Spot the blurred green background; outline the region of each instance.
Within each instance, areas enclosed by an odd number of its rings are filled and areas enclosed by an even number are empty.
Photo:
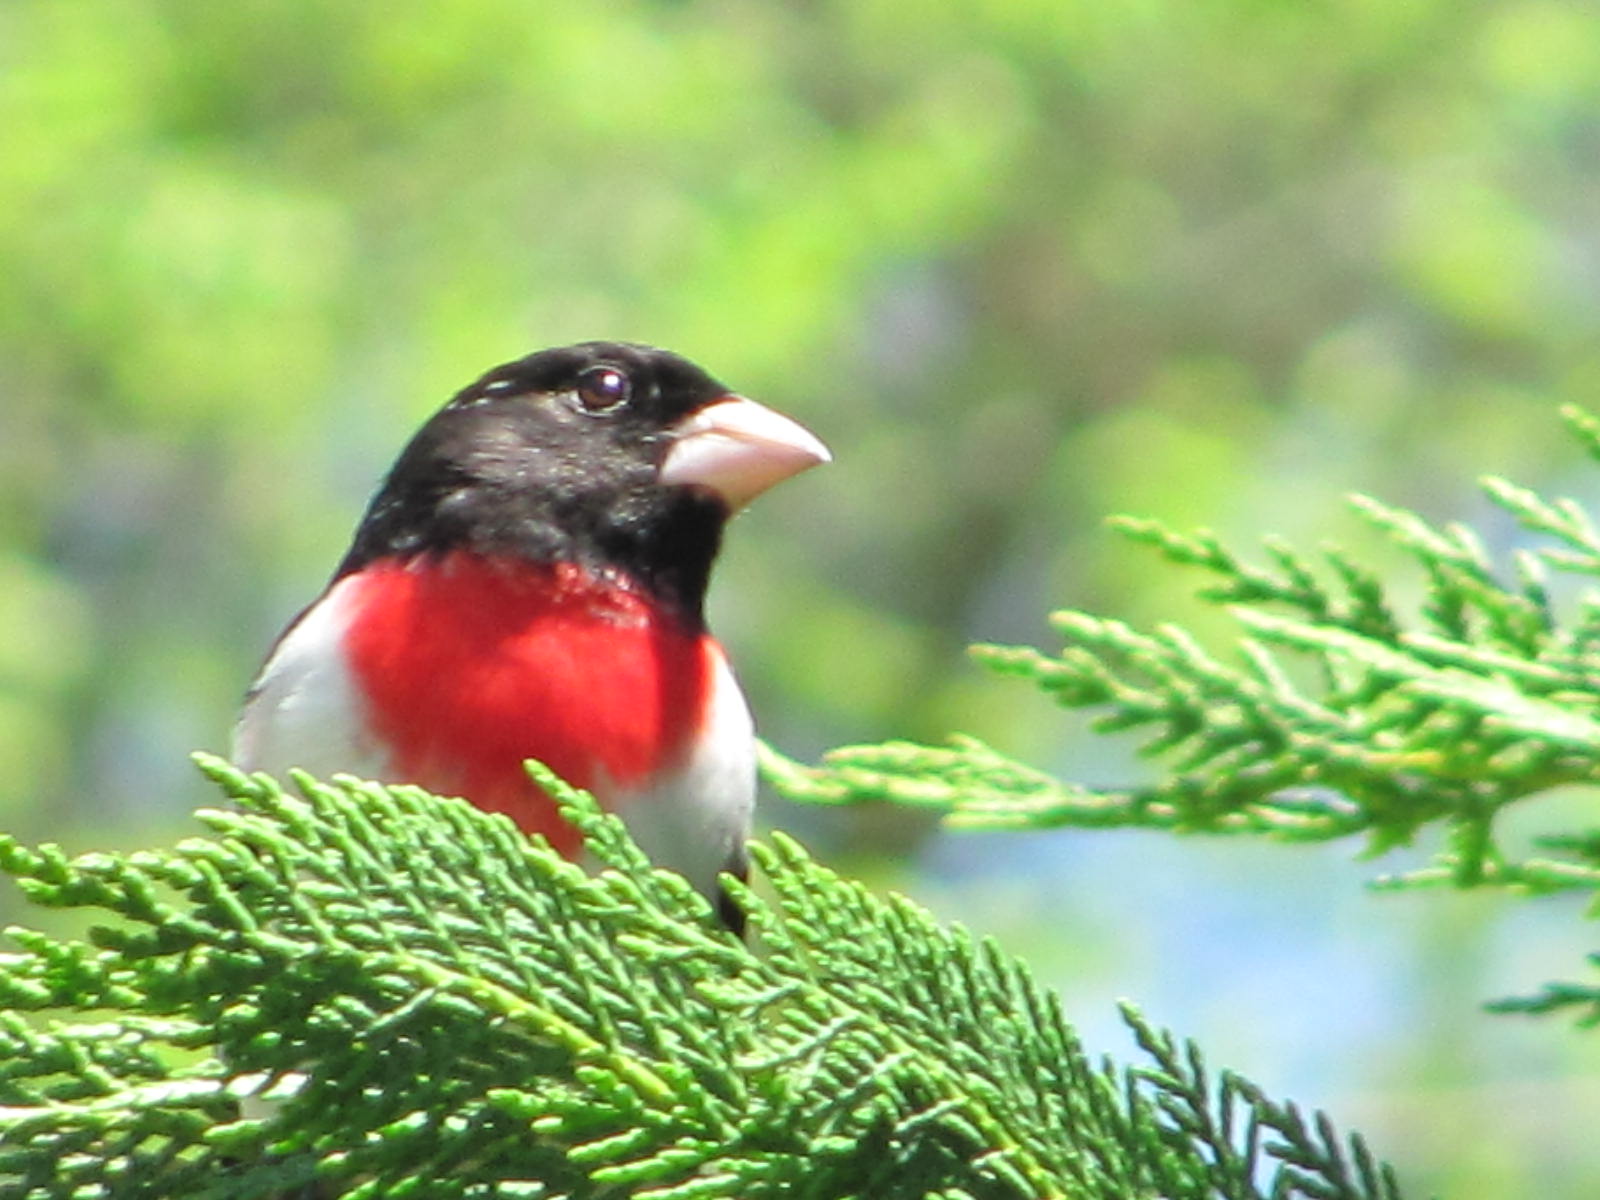
[[[1066,604],[1137,620],[1209,620],[1185,599],[1192,582],[1107,535],[1100,520],[1115,511],[1370,549],[1339,499],[1349,489],[1480,524],[1502,550],[1516,535],[1474,493],[1481,470],[1600,501],[1600,482],[1558,430],[1557,401],[1600,402],[1600,11],[1585,3],[1357,0],[1311,5],[1242,0],[703,3],[9,0],[0,8],[0,826],[78,848],[171,841],[208,796],[184,756],[225,746],[234,706],[266,643],[325,580],[378,476],[420,419],[484,368],[544,345],[607,336],[666,344],[817,429],[839,461],[770,495],[734,528],[712,604],[769,739],[803,757],[835,743],[966,730],[1078,780],[1124,782],[1140,771],[1127,744],[1095,741],[1021,688],[982,679],[962,658],[969,639],[1048,642],[1045,611]],[[909,813],[800,812],[771,802],[766,822],[797,831],[833,861],[1004,940],[1062,992],[1093,1046],[1121,1051],[1111,1000],[1124,995],[1277,1094],[1327,1107],[1399,1164],[1412,1191],[1481,1198],[1600,1195],[1595,1034],[1481,1014],[1480,1000],[1579,972],[1591,939],[1575,903],[1472,896],[1370,897],[1350,847],[1295,849],[1083,832],[1008,838],[940,835]],[[1581,824],[1591,796],[1535,805],[1525,824]]]

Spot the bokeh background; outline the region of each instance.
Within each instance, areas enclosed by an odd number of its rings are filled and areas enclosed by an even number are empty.
[[[1350,489],[1481,526],[1500,550],[1517,537],[1475,494],[1480,471],[1598,500],[1597,477],[1558,429],[1557,402],[1600,404],[1600,11],[1585,3],[1340,0],[1311,6],[1262,0],[681,2],[325,0],[8,0],[0,9],[0,826],[82,848],[161,843],[193,831],[187,812],[210,799],[185,754],[224,746],[239,693],[277,628],[321,587],[377,477],[419,420],[482,369],[546,344],[610,336],[666,344],[817,429],[839,461],[768,496],[734,528],[713,605],[769,739],[800,757],[840,742],[969,731],[1076,780],[1122,783],[1142,771],[1127,744],[1093,739],[1017,685],[985,680],[962,656],[971,639],[1050,642],[1044,614],[1057,605],[1221,628],[1186,598],[1193,583],[1107,534],[1101,518],[1123,510],[1218,528],[1241,543],[1273,531],[1308,546],[1331,536],[1384,561],[1340,501]],[[1327,1108],[1398,1164],[1411,1191],[1485,1199],[1600,1195],[1598,1036],[1480,1012],[1481,1000],[1579,973],[1592,940],[1575,902],[1448,894],[1375,898],[1361,882],[1419,856],[1355,863],[1357,847],[1289,848],[1092,832],[1008,837],[941,834],[911,813],[806,811],[770,802],[765,821],[800,833],[829,860],[1004,941],[1061,992],[1092,1046],[1124,1053],[1112,1002],[1123,995],[1276,1094]],[[1524,831],[1583,823],[1592,795],[1530,804]]]

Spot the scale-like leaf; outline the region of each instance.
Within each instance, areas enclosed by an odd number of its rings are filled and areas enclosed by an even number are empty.
[[[0,960],[0,1191],[4,1197],[277,1197],[312,1186],[340,1196],[740,1198],[1078,1198],[1327,1196],[1347,1200],[1391,1200],[1398,1191],[1386,1170],[1351,1177],[1341,1139],[1305,1135],[1297,1114],[1227,1080],[1216,1086],[1193,1053],[1129,1015],[1153,1063],[1133,1070],[1090,1064],[1056,1004],[1015,960],[895,897],[879,897],[821,867],[784,836],[753,850],[774,900],[733,884],[760,944],[753,950],[726,933],[681,877],[650,869],[617,822],[543,772],[538,777],[582,830],[599,870],[592,875],[523,837],[503,818],[408,788],[299,779],[303,799],[210,759],[204,764],[238,806],[202,814],[211,834],[164,852],[79,857],[0,843],[0,863],[39,904],[95,908],[114,921],[79,943],[13,930],[16,950]],[[1279,1131],[1277,1143],[1239,1129]]]

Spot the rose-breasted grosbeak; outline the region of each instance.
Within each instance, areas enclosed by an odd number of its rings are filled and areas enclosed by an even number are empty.
[[[234,758],[248,770],[346,772],[464,797],[573,853],[577,838],[523,771],[523,759],[537,758],[620,814],[645,852],[715,898],[718,871],[742,872],[755,786],[753,729],[747,705],[702,613],[708,577],[727,519],[770,485],[830,458],[823,444],[796,423],[729,390],[680,356],[641,345],[593,342],[540,352],[494,369],[455,396],[409,443],[373,499],[327,589],[281,634],[248,694],[235,734]]]

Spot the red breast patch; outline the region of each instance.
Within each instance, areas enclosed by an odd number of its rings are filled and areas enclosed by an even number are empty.
[[[710,637],[664,615],[640,592],[565,564],[542,566],[457,552],[438,558],[373,563],[360,571],[344,648],[367,699],[370,729],[389,747],[394,774],[440,793],[465,796],[484,809],[509,814],[525,831],[542,833],[565,854],[577,849],[577,836],[523,772],[522,759],[540,759],[568,781],[600,795],[637,788],[683,759],[705,714],[717,649]]]

